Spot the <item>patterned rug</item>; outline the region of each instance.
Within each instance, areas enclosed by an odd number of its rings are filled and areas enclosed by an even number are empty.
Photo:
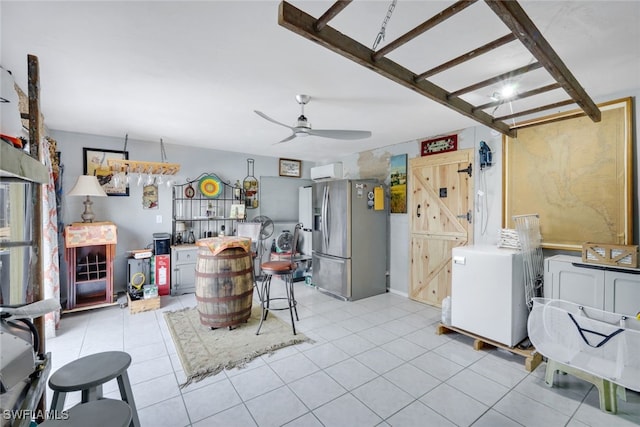
[[[227,328],[221,328],[213,330],[200,324],[198,311],[195,307],[163,313],[179,356],[187,379],[181,388],[227,369],[242,367],[248,362],[261,355],[273,352],[281,348],[311,340],[297,330],[297,335],[293,335],[291,325],[284,322],[271,312],[263,324],[259,335],[255,335],[260,319],[260,306],[254,306],[249,321],[238,325],[232,331]]]

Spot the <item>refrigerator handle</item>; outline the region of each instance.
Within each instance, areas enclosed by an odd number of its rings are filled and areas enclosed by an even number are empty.
[[[323,236],[325,245],[325,249],[329,244],[329,238],[328,221],[327,217],[328,213],[328,199],[329,193],[328,186],[324,186],[323,203],[322,215],[323,227]]]

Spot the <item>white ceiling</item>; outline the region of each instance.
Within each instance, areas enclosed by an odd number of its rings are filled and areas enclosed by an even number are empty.
[[[278,1],[0,1],[1,39],[0,64],[13,72],[20,86],[26,88],[26,54],[38,55],[41,75],[41,105],[48,128],[115,137],[154,141],[263,155],[311,160],[332,159],[360,151],[453,132],[477,123],[277,25]],[[523,8],[592,98],[640,89],[640,1],[520,1]],[[509,32],[482,1],[478,3],[388,56],[418,74]],[[430,79],[450,91],[529,63],[533,59],[518,41]],[[328,25],[371,47],[391,1],[355,1]],[[282,144],[273,144],[290,135],[289,130],[260,118],[252,110],[259,110],[281,122],[293,125],[300,111],[294,96],[302,92],[313,97],[305,112],[314,129],[352,129],[373,131],[372,138],[355,141],[341,141],[315,137],[298,138]],[[386,42],[390,42],[453,3],[449,1],[399,1],[387,27]],[[289,3],[318,18],[334,2],[294,0]],[[545,70],[526,74],[520,81],[523,90],[552,82]],[[489,102],[496,86],[464,98],[475,104]],[[536,99],[536,106],[561,100],[568,97],[559,89]],[[529,101],[518,101],[513,107],[516,111],[528,108]],[[508,114],[510,106],[505,103],[497,113]]]

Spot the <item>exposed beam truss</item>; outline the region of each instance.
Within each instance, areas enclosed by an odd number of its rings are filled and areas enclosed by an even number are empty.
[[[503,21],[511,33],[468,52],[429,70],[417,74],[386,57],[389,53],[470,6],[478,0],[458,1],[378,50],[374,51],[328,25],[329,21],[350,5],[350,1],[336,1],[318,20],[284,1],[280,4],[278,22],[282,26],[390,79],[484,125],[511,137],[515,137],[517,126],[511,126],[504,121],[508,119],[575,103],[595,122],[600,121],[600,111],[569,70],[516,1],[485,0],[490,9]],[[562,88],[572,99],[513,113],[507,116],[494,117],[483,110],[502,104],[505,100],[474,106],[459,96],[543,67],[557,83],[526,91],[508,100],[513,101],[552,90]],[[427,78],[495,49],[518,38],[537,61],[533,63],[451,92],[431,82]]]

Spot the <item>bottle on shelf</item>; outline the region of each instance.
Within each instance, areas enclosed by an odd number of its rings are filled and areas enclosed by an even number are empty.
[[[241,198],[241,185],[239,180],[236,180],[236,182],[233,189],[234,200],[239,201]]]
[[[195,237],[193,231],[194,230],[190,230],[187,242],[190,244],[196,243],[195,242]]]

